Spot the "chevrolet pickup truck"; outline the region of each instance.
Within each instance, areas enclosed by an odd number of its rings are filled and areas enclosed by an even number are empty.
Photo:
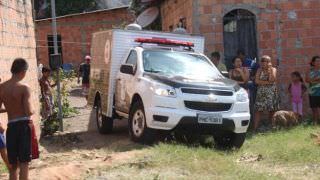
[[[149,143],[154,141],[158,131],[177,131],[189,134],[199,133],[212,135],[217,143],[224,146],[240,148],[244,142],[250,119],[248,93],[235,82],[223,76],[209,59],[203,54],[204,44],[204,37],[158,32],[118,30],[111,30],[94,34],[92,45],[92,68],[89,100],[95,109],[98,129],[100,133],[111,133],[113,128],[113,123],[116,119],[123,118],[128,120],[129,135],[134,142]]]

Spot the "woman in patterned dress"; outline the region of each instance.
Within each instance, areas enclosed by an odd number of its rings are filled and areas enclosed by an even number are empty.
[[[263,56],[261,59],[261,66],[258,70],[256,74],[255,81],[257,85],[258,86],[257,91],[256,101],[254,107],[255,111],[254,122],[254,130],[258,130],[257,129],[260,123],[260,117],[261,113],[266,111],[269,112],[269,118],[271,122],[271,120],[274,113],[279,110],[279,105],[280,99],[278,91],[276,84],[277,75],[277,71],[276,68],[272,67],[271,60],[272,59],[268,56]],[[274,125],[273,121],[271,125]]]
[[[319,124],[320,120],[320,57],[318,56],[314,56],[310,64],[311,66],[310,70],[306,77],[306,82],[310,84],[309,89],[309,97],[310,107],[312,108],[313,116],[313,121],[315,125]]]

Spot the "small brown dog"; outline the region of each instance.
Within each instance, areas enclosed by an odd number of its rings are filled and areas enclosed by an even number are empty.
[[[286,127],[286,128],[294,126],[299,124],[302,120],[302,116],[297,113],[290,111],[286,111],[280,110],[282,111],[278,111],[273,115],[272,119],[272,123],[273,127]]]

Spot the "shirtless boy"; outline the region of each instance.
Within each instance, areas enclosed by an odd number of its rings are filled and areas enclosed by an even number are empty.
[[[28,65],[25,59],[19,58],[14,60],[11,69],[12,76],[10,80],[7,81],[0,85],[0,104],[3,103],[7,111],[8,117],[8,128],[6,133],[7,143],[7,147],[9,162],[11,166],[10,173],[10,180],[14,180],[18,179],[18,168],[20,169],[19,174],[19,180],[28,180],[29,164],[31,160],[31,129],[29,125],[31,121],[31,117],[34,113],[31,104],[31,91],[29,87],[21,82],[24,78],[28,69]]]

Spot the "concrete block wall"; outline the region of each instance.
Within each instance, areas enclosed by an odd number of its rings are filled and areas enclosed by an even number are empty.
[[[32,15],[32,6],[31,1],[23,0],[1,0],[0,3],[0,77],[2,81],[8,80],[11,76],[10,68],[12,63],[15,58],[20,57],[24,58],[28,61],[29,65],[29,70],[25,79],[24,82],[30,86],[32,90],[33,105],[37,113],[34,118],[35,123],[39,128],[39,111],[39,90],[37,74],[36,47],[35,39],[34,26]],[[7,118],[3,113],[0,117],[0,121],[4,124],[6,124]]]
[[[188,0],[166,0],[162,5],[161,12],[167,12],[162,14],[163,26],[164,30],[168,30],[168,25],[177,23],[176,17],[183,16],[187,17],[187,22],[192,22],[192,28],[188,29],[189,33],[200,34],[204,36],[206,40],[206,54],[208,55],[213,51],[219,51],[223,53],[224,49],[223,38],[223,17],[229,12],[235,9],[244,9],[249,11],[256,15],[258,48],[259,57],[265,54],[272,56],[274,65],[278,65],[279,88],[281,92],[281,100],[283,108],[290,108],[290,103],[286,92],[290,77],[290,73],[297,70],[305,77],[312,56],[320,54],[320,23],[320,0],[307,0],[301,1],[283,0],[279,1],[273,0],[266,1],[256,0],[200,0],[196,1]],[[192,4],[192,9],[181,4]],[[306,96],[305,101],[305,106],[307,107],[308,99]],[[168,7],[175,11],[168,12]]]
[[[60,17],[57,20],[57,30],[59,35],[60,33],[62,40],[62,51],[64,63],[71,63],[77,66],[84,61],[84,57],[86,54],[90,54],[91,42],[92,34],[96,32],[109,29],[118,27],[133,22],[134,20],[133,14],[129,12],[128,7],[109,10],[104,10],[100,11]],[[51,24],[51,19],[47,19],[43,20],[37,20],[36,23],[37,53],[38,62],[44,64],[48,64],[48,45],[47,36],[52,35]]]

